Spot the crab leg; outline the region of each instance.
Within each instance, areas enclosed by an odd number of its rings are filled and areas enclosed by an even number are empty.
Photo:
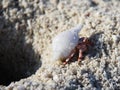
[[[72,50],[70,54],[63,64],[64,64],[64,65],[68,63],[75,54],[76,52],[76,48],[73,50]]]
[[[78,62],[80,62],[83,57],[81,48],[79,51]]]
[[[84,38],[83,42],[87,45],[89,46],[93,46],[95,44],[93,42],[89,41],[89,39],[88,38]]]

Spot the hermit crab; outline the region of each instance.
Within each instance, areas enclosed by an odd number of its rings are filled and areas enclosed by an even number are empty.
[[[82,27],[82,25],[79,25],[69,30],[65,31],[62,32],[57,35],[55,35],[57,36],[53,38],[52,43],[53,56],[53,60],[62,60],[63,62],[63,64],[67,64],[72,58],[76,53],[79,53],[78,57],[78,61],[82,61],[80,60],[83,59],[84,55],[83,57],[83,53],[87,51],[89,46],[93,45],[92,44],[89,39],[84,37],[80,38],[79,37],[78,33],[81,31]]]

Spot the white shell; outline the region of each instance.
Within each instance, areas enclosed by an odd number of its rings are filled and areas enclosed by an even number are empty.
[[[78,25],[78,26],[66,31],[62,32],[55,37],[52,41],[52,45],[53,55],[53,59],[51,60],[59,60],[67,57],[70,53],[75,47],[78,43],[79,37],[78,33],[79,33],[82,27],[82,25]]]

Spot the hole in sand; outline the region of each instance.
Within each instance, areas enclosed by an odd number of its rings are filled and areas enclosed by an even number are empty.
[[[25,34],[23,30],[18,30],[2,28],[1,30],[0,28],[0,85],[8,85],[13,81],[17,81],[23,78],[25,78],[35,73],[38,68],[39,68],[41,64],[40,59],[40,55],[37,55],[34,51],[32,47],[32,44],[30,44],[26,43],[25,38]]]

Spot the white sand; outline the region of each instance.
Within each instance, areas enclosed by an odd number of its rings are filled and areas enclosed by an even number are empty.
[[[1,87],[1,89],[7,89],[11,88],[15,90],[120,90],[120,1],[118,0],[39,0],[35,0],[33,1],[29,0],[23,1],[25,0],[18,0],[18,5],[19,3],[20,10],[10,3],[16,3],[8,0],[2,0],[0,5],[0,9],[2,5],[3,11],[3,17],[8,20],[14,23],[17,29],[17,23],[16,18],[22,24],[18,23],[18,26],[23,24],[26,28],[25,29],[25,43],[32,43],[33,51],[42,57],[38,60],[42,60],[42,65],[37,71],[34,75],[11,84],[7,87]],[[90,38],[95,44],[90,50],[83,61],[78,66],[77,60],[65,66],[63,66],[53,62],[50,62],[52,50],[51,52],[51,46],[52,38],[56,35],[61,32],[69,29],[81,23],[84,23],[84,27],[80,33],[80,36],[85,36]],[[23,17],[25,13],[27,18]],[[0,28],[2,30],[2,25],[1,23]]]

